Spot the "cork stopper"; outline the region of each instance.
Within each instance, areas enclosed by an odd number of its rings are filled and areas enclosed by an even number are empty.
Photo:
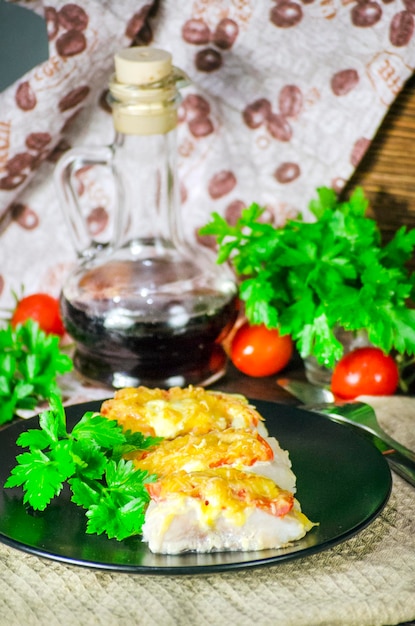
[[[147,47],[132,47],[118,51],[115,55],[115,72],[109,83],[109,87],[114,126],[117,131],[127,134],[139,134],[143,135],[165,133],[177,127],[177,109],[180,97],[178,90],[180,85],[189,84],[187,76],[180,70],[172,65],[172,55],[168,52],[157,48]]]
[[[115,73],[117,81],[121,83],[135,85],[142,85],[157,82],[168,76],[172,71],[172,57],[170,53],[161,49],[146,47],[132,47],[119,51],[115,56]]]

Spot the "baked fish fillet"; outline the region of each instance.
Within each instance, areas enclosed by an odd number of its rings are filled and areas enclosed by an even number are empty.
[[[291,464],[288,453],[282,449],[275,438],[268,437],[264,438],[256,431],[230,428],[222,431],[213,431],[200,435],[190,433],[171,440],[164,440],[156,447],[150,450],[133,452],[126,457],[132,459],[136,467],[161,477],[180,471],[195,472],[227,466],[269,477],[281,487],[294,493],[296,480],[295,476],[291,468]]]
[[[295,499],[296,477],[292,470],[288,452],[283,450],[275,438],[269,437],[263,418],[244,396],[207,390],[203,388],[190,386],[185,389],[176,387],[166,390],[143,387],[122,389],[116,392],[114,398],[102,403],[101,414],[116,421],[126,430],[163,438],[162,442],[150,450],[132,452],[125,457],[133,460],[135,466],[157,476],[157,481],[147,485],[151,499],[145,515],[143,539],[154,553],[176,554],[189,551],[204,552],[236,550],[248,551],[283,547],[303,537],[314,525],[301,511],[299,502]]]
[[[161,478],[148,486],[151,498],[143,528],[143,541],[148,543],[149,549],[154,553],[175,554],[190,551],[202,552],[263,550],[270,548],[280,548],[300,539],[312,528],[313,524],[302,512],[292,493],[277,486],[272,479],[232,468],[228,467],[190,473],[180,471]]]
[[[126,430],[139,431],[146,435],[156,436],[171,439],[187,433],[203,434],[213,430],[223,430],[229,427],[256,430],[266,435],[266,430],[261,416],[244,396],[207,390],[203,388],[190,386],[186,388],[174,387],[166,390],[141,386],[137,388],[126,388],[118,390],[112,399],[103,402],[100,411],[102,415],[115,420]]]

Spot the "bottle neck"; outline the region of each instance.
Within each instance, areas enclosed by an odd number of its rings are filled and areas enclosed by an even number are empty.
[[[161,255],[181,245],[182,234],[179,203],[177,167],[177,137],[175,127],[170,132],[159,134],[124,134],[117,131],[114,142],[114,158],[113,163],[115,176],[118,186],[118,193],[121,211],[122,244],[129,247],[133,256]]]
[[[119,133],[129,135],[138,135],[143,136],[169,133],[176,128],[178,119],[177,112],[177,108],[174,101],[165,103],[161,102],[150,103],[139,101],[128,103],[113,103],[112,112],[114,128]]]

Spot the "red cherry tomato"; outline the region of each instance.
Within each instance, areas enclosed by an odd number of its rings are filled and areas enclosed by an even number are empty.
[[[55,334],[60,336],[64,335],[65,331],[61,317],[59,306],[59,301],[48,294],[44,293],[36,293],[22,298],[17,304],[11,319],[11,325],[14,327],[25,322],[29,318],[36,321],[41,329],[48,334]]]
[[[245,322],[237,331],[234,336],[231,345],[230,353],[231,359],[236,368],[248,375],[254,377],[268,376],[276,373],[283,369],[289,362],[292,356],[293,350],[293,343],[291,337],[288,335],[281,336],[277,329],[269,329],[264,325],[251,325]]]
[[[399,383],[399,371],[395,360],[378,348],[372,347],[363,347],[346,354],[337,364],[334,369],[331,384],[331,389],[334,395],[344,399],[352,399],[360,395],[394,395]]]

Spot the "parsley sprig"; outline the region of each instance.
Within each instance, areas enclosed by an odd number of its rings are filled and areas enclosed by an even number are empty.
[[[230,225],[217,213],[213,213],[210,223],[201,229],[201,234],[215,236],[218,244],[218,263],[229,260],[240,280],[239,293],[245,304],[246,315],[251,324],[263,323],[270,328],[279,327],[281,332],[292,336],[302,357],[313,355],[321,365],[332,367],[342,355],[344,349],[335,335],[335,328],[341,327],[349,331],[365,329],[371,342],[388,353],[393,349],[402,354],[413,355],[415,351],[415,310],[408,305],[415,293],[415,277],[406,267],[415,247],[415,231],[401,227],[387,245],[382,245],[380,231],[376,222],[365,215],[369,204],[361,187],[357,187],[347,201],[339,202],[333,190],[324,187],[317,190],[317,198],[312,200],[309,206],[316,219],[313,223],[290,219],[281,229],[260,221],[264,208],[255,203],[245,209],[235,225]]]
[[[14,328],[9,322],[5,328],[0,328],[0,425],[10,421],[19,410],[30,410],[36,407],[39,402],[47,399],[54,393],[58,393],[59,389],[57,380],[58,376],[72,370],[73,366],[72,359],[61,351],[58,336],[47,334],[39,328],[37,323],[29,318],[25,323]]]
[[[24,493],[23,502],[36,510],[44,510],[54,498],[60,494],[66,481],[72,492],[71,500],[86,511],[87,522],[86,533],[105,534],[110,538],[121,540],[141,532],[146,507],[150,499],[145,484],[153,481],[156,477],[143,470],[135,469],[132,461],[124,460],[123,455],[135,449],[147,449],[159,443],[161,439],[154,437],[146,437],[140,433],[123,432],[118,423],[93,412],[86,412],[69,433],[66,424],[66,417],[60,396],[52,395],[50,401],[51,409],[41,413],[39,417],[39,429],[29,429],[18,437],[17,444],[29,450],[17,456],[17,463],[5,483],[5,488],[22,487]]]

